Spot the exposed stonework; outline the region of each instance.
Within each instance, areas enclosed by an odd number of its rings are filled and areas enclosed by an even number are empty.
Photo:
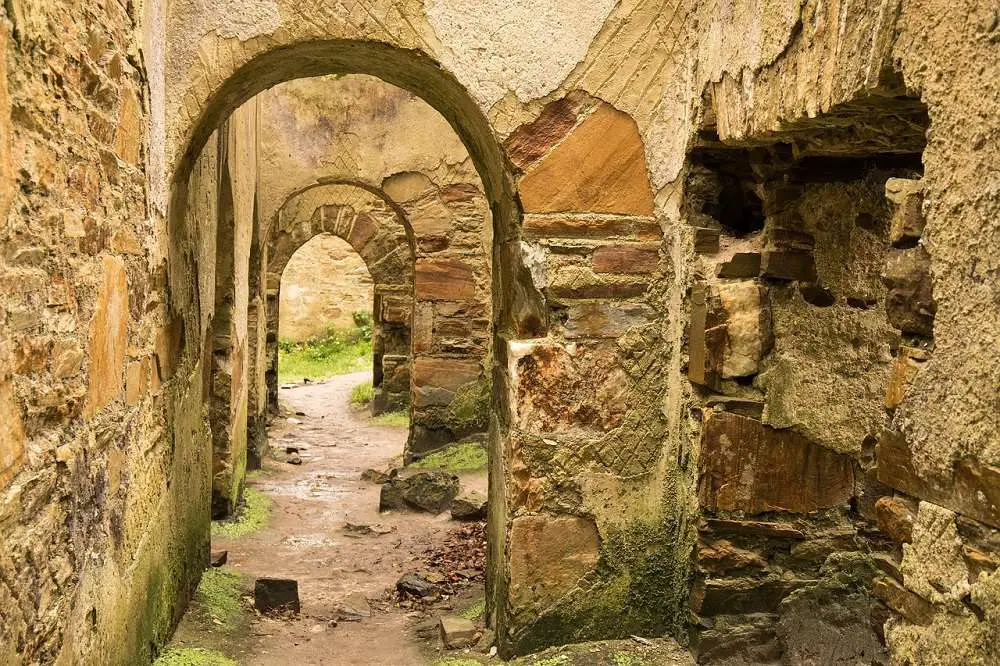
[[[856,663],[993,664],[1000,660],[997,511],[1000,428],[997,298],[1000,205],[994,187],[1000,68],[996,6],[970,0],[696,2],[587,4],[465,1],[328,3],[178,0],[170,3],[9,2],[3,11],[0,78],[0,417],[0,662],[145,664],[167,637],[206,561],[211,490],[230,503],[239,495],[248,422],[258,429],[266,409],[268,245],[276,213],[300,190],[330,178],[381,191],[411,223],[412,266],[423,261],[427,300],[410,303],[413,365],[450,369],[421,383],[436,403],[414,422],[414,441],[431,448],[491,424],[488,610],[502,654],[582,638],[693,633],[699,661]],[[338,79],[353,104],[323,106],[324,96],[271,87],[302,76],[376,75],[407,94],[348,76]],[[279,173],[251,178],[240,125],[250,102],[284,122],[262,123],[259,156]],[[546,572],[563,553],[575,564],[537,599],[521,583],[526,561]],[[792,497],[769,494],[764,464],[785,480],[819,469]],[[407,305],[394,296],[372,304],[386,323],[403,326]],[[379,243],[371,224],[348,233],[358,245]],[[755,451],[732,465],[707,453]],[[712,428],[736,421],[749,425],[721,438]],[[774,441],[801,453],[777,457]],[[329,201],[310,201],[305,221]]]

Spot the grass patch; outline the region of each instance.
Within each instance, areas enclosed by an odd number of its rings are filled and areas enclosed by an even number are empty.
[[[153,666],[238,666],[236,661],[217,651],[201,648],[171,648],[166,651],[154,662]]]
[[[374,389],[371,381],[367,381],[356,386],[351,390],[350,399],[351,404],[358,406],[366,406],[370,404],[374,395]]]
[[[411,464],[411,467],[419,469],[434,469],[450,471],[476,471],[486,469],[488,461],[487,452],[481,444],[474,442],[467,442],[452,446],[429,455]]]
[[[482,617],[485,612],[485,606],[486,604],[485,599],[480,599],[468,608],[458,613],[458,616],[464,619],[475,621]]]
[[[204,572],[195,595],[195,601],[198,617],[206,626],[225,633],[233,633],[242,628],[246,623],[244,608],[241,598],[245,593],[245,577],[238,572],[221,568],[210,568]]]
[[[402,411],[386,412],[373,418],[374,422],[378,425],[386,427],[390,427],[405,428],[409,426],[409,417],[407,412]]]
[[[302,342],[294,342],[283,340],[279,342],[279,361],[278,365],[279,383],[284,383],[300,381],[306,378],[316,381],[339,375],[362,371],[371,368],[371,327],[370,314],[366,318],[360,313],[355,313],[355,327],[347,330],[334,328],[328,329],[325,333]]]
[[[440,660],[434,662],[432,666],[481,666],[482,662],[473,659],[455,658],[449,658]]]
[[[610,655],[615,666],[649,666],[647,661],[643,657],[627,652],[619,651]]]
[[[247,487],[244,492],[243,502],[238,509],[235,518],[219,521],[212,521],[212,535],[228,538],[237,538],[249,535],[261,529],[266,523],[270,515],[271,501],[266,495],[251,487]]]

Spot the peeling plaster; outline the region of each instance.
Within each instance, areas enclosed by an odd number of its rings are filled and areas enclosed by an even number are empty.
[[[586,3],[568,3],[556,0],[426,0],[427,18],[445,48],[441,55],[442,63],[456,75],[487,109],[511,91],[523,102],[540,98],[554,91],[586,55],[589,47],[615,5],[616,0],[596,0]]]

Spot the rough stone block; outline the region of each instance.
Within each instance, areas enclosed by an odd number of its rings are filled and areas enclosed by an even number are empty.
[[[728,615],[750,613],[772,613],[777,611],[781,603],[792,591],[816,583],[811,580],[771,579],[764,580],[744,579],[708,579],[693,593],[693,612],[703,616]]]
[[[525,214],[523,222],[523,229],[524,238],[534,240],[553,238],[580,238],[593,239],[616,238],[640,240],[654,240],[662,237],[662,231],[655,219],[647,218],[617,217],[595,217],[591,215],[537,215]]]
[[[419,259],[416,263],[415,281],[414,292],[417,299],[424,300],[463,300],[473,298],[476,292],[473,268],[466,262],[456,259]]]
[[[803,513],[846,504],[854,493],[854,466],[851,457],[830,451],[791,431],[775,430],[756,420],[732,414],[719,413],[710,417],[704,425],[699,463],[701,475],[699,493],[702,505],[706,510],[739,511],[754,514],[775,511]]]
[[[596,110],[581,123],[524,176],[519,185],[519,194],[526,213],[583,212],[608,213],[643,216],[653,216],[653,196],[646,168],[644,145],[634,120],[626,114],[602,102]]]
[[[753,252],[749,253],[742,252],[734,254],[732,258],[725,262],[718,264],[716,270],[716,276],[720,278],[748,278],[757,277],[761,271],[761,257],[760,253]]]
[[[475,622],[463,618],[446,616],[439,619],[439,626],[441,639],[445,648],[451,650],[465,648],[474,646],[481,636],[481,633]]]
[[[573,516],[552,516],[539,515],[514,518],[512,522],[509,544],[510,562],[510,596],[512,605],[546,608],[574,588],[582,577],[593,569],[597,562],[600,540],[595,523],[589,519]]]
[[[915,503],[896,497],[883,496],[875,504],[876,520],[878,527],[895,541],[901,543],[908,543],[912,541],[912,533],[916,510]]]
[[[889,290],[886,300],[886,309],[890,323],[902,332],[929,337],[933,336],[933,325],[936,312],[936,305],[933,298],[933,287],[930,271],[930,257],[922,246],[890,252],[886,260],[883,281]]]
[[[403,478],[391,478],[381,486],[379,511],[410,509],[438,514],[447,509],[460,491],[460,484],[457,476],[438,471],[426,471]]]
[[[873,595],[882,600],[889,608],[898,613],[912,623],[923,626],[931,625],[934,615],[934,608],[932,604],[914,593],[906,589],[898,582],[886,577],[878,577],[873,582]]]
[[[720,230],[716,228],[698,227],[694,229],[694,249],[696,253],[703,254],[714,254],[718,252],[720,248]]]
[[[25,454],[25,435],[22,424],[20,407],[15,399],[12,386],[9,381],[1,381],[0,386],[0,488],[4,487],[17,472],[24,460]]]
[[[887,199],[892,203],[894,208],[890,223],[889,237],[892,244],[897,247],[911,245],[917,242],[921,236],[926,223],[923,213],[923,184],[921,180],[897,178],[889,178],[886,183],[885,190]]]
[[[125,363],[127,325],[129,316],[128,299],[128,288],[124,264],[119,258],[106,256],[103,261],[104,274],[90,328],[89,356],[91,361],[85,411],[86,416],[91,416],[119,396],[123,391]]]
[[[815,282],[817,278],[814,256],[809,252],[798,250],[770,250],[763,253],[761,265],[761,275],[769,279],[809,282]]]
[[[465,521],[474,521],[485,520],[487,516],[487,498],[476,492],[469,492],[456,497],[451,506],[451,515],[454,520]]]
[[[595,273],[630,274],[650,274],[656,272],[659,264],[659,247],[640,244],[630,244],[626,245],[606,245],[596,248],[593,255],[593,265]]]
[[[984,464],[974,459],[963,459],[955,464],[950,476],[934,478],[919,473],[913,462],[913,454],[903,434],[897,431],[886,430],[880,440],[876,452],[879,480],[889,486],[912,496],[929,501],[995,527],[1000,527],[1000,468]]]
[[[653,319],[654,313],[649,307],[643,304],[625,303],[582,303],[571,305],[567,309],[567,318],[565,326],[566,338],[592,337],[597,338],[617,338],[633,327],[649,323]]]
[[[255,583],[254,592],[254,605],[261,614],[283,614],[287,613],[298,614],[300,610],[300,603],[298,593],[298,584],[296,580],[273,578],[258,578]]]
[[[928,353],[923,350],[917,348],[902,346],[892,367],[884,403],[887,409],[894,409],[900,405],[905,395],[907,389],[928,357]]]
[[[771,345],[770,311],[766,299],[766,292],[756,282],[738,282],[710,286],[696,285],[692,290],[692,313],[689,336],[689,359],[688,374],[691,381],[719,390],[721,379],[750,376],[759,372],[761,362]]]
[[[418,356],[414,361],[411,371],[414,405],[421,407],[437,405],[444,406],[451,404],[456,392],[464,386],[481,378],[483,371],[481,364],[477,361],[459,358]]]
[[[558,143],[563,140],[578,123],[581,113],[591,98],[583,92],[575,91],[562,98],[546,104],[541,113],[535,120],[517,128],[505,142],[505,149],[512,162],[521,170],[525,170],[540,160]]]

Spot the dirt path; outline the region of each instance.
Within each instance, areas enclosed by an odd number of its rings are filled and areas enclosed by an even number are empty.
[[[366,372],[281,391],[281,399],[288,412],[270,428],[270,440],[276,459],[266,461],[264,469],[247,483],[272,499],[271,517],[264,529],[241,538],[213,538],[213,549],[228,549],[228,567],[252,579],[263,576],[297,579],[302,608],[299,618],[285,621],[254,616],[244,636],[230,636],[224,643],[241,664],[260,666],[337,664],[347,666],[423,665],[432,661],[437,640],[418,638],[414,629],[434,616],[394,605],[390,591],[403,573],[421,568],[429,548],[444,542],[447,534],[459,526],[446,514],[378,513],[380,485],[359,479],[364,470],[399,465],[406,438],[406,427],[385,427],[349,406],[350,389],[368,378]],[[485,472],[463,478],[463,487],[485,491]],[[288,464],[284,451],[287,446],[299,448],[302,465]],[[371,616],[350,620],[351,608],[365,612],[365,599],[370,601]],[[482,591],[479,586],[464,593],[471,604]],[[372,528],[366,535],[344,527],[348,524]]]

